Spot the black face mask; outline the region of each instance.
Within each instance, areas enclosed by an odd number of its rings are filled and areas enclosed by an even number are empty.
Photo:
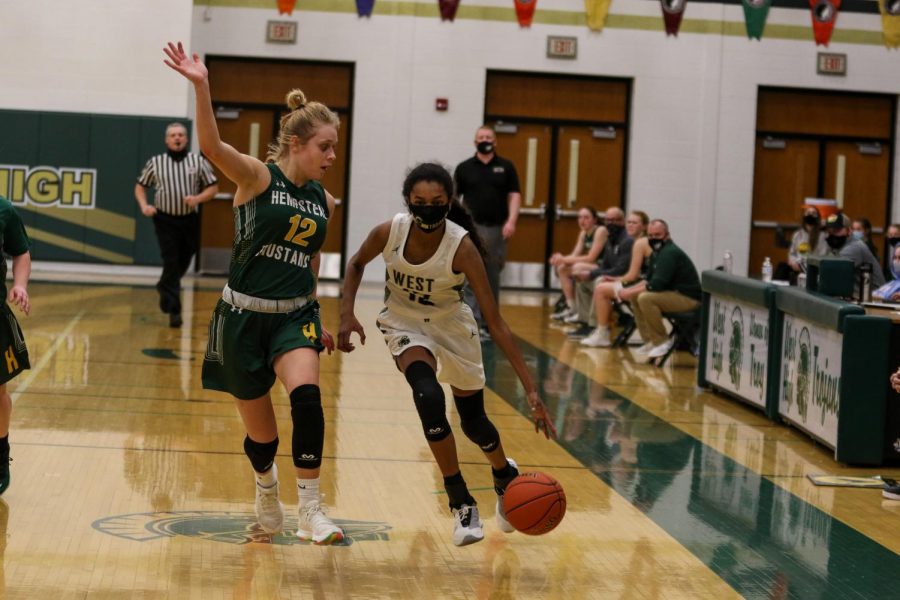
[[[814,225],[818,224],[819,220],[815,215],[804,215],[803,220],[804,224],[810,225]]]
[[[900,243],[900,237],[887,237],[887,242],[890,247],[894,247],[896,244]]]
[[[486,141],[481,141],[476,144],[478,153],[486,155],[492,153],[494,149],[494,143]]]
[[[651,248],[654,252],[659,251],[660,248],[665,244],[665,240],[661,239],[651,238],[649,240],[649,244]]]
[[[836,250],[842,248],[845,244],[847,240],[847,235],[842,236],[830,234],[826,238],[827,243],[831,248]]]
[[[620,225],[616,224],[607,224],[606,227],[608,231],[610,239],[616,239],[621,233],[624,228]]]
[[[167,153],[174,161],[178,162],[182,160],[187,156],[188,152],[187,146],[185,148],[175,151],[167,148]]]
[[[410,204],[409,209],[414,218],[414,220],[421,230],[427,233],[435,231],[442,225],[449,212],[450,204],[431,205]]]

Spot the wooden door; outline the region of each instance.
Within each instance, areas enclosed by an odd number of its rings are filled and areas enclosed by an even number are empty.
[[[322,185],[336,200],[334,212],[330,215],[328,223],[328,232],[322,252],[339,257],[342,250],[343,240],[346,190],[348,149],[349,145],[350,117],[349,113],[339,113],[341,121],[341,127],[339,133],[339,141],[336,147],[336,160],[326,173],[325,177],[321,181]],[[333,267],[329,266],[326,270],[330,273],[333,272]],[[357,249],[350,249],[351,254]]]
[[[543,288],[544,284],[547,250],[547,219],[548,207],[554,202],[550,195],[550,177],[552,130],[549,125],[537,124],[511,125],[507,123],[499,127],[497,134],[497,154],[513,162],[519,177],[522,196],[522,202],[515,235],[509,241],[505,268],[502,273],[501,285],[513,287]]]
[[[843,211],[852,219],[868,218],[873,228],[873,242],[878,248],[878,259],[884,261],[884,232],[887,226],[886,220],[887,214],[886,208],[889,204],[889,151],[879,143],[859,143],[830,141],[825,146],[824,176],[825,196],[829,198],[837,197],[836,186],[839,156],[843,156],[845,165],[843,199]]]
[[[779,247],[776,242],[777,231],[780,227],[788,241],[793,232],[799,226],[804,198],[817,196],[820,148],[819,142],[814,140],[778,139],[759,138],[756,143],[749,270],[751,276],[759,274],[765,257],[770,257],[774,265],[787,259],[787,248]],[[739,248],[731,248],[732,253],[740,252]]]
[[[552,252],[570,253],[579,233],[577,221],[578,210],[583,207],[590,207],[601,213],[611,206],[622,206],[622,193],[624,150],[624,136],[621,130],[611,127],[559,126],[556,146],[556,173],[554,189],[554,217],[552,236]]]
[[[203,205],[201,211],[201,247],[199,263],[201,270],[208,273],[223,273],[228,271],[231,247],[234,235],[232,204],[236,185],[221,172],[218,168],[214,167],[218,181],[219,193],[215,199]],[[251,155],[264,161],[268,145],[274,138],[277,123],[275,111],[268,109],[254,109],[227,108],[218,110],[216,122],[221,139],[242,153]]]

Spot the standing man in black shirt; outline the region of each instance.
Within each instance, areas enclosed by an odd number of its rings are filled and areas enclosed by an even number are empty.
[[[485,246],[485,258],[488,280],[495,299],[499,304],[500,274],[504,266],[507,248],[507,241],[515,232],[521,201],[519,179],[513,162],[496,155],[496,134],[492,127],[485,125],[477,130],[475,138],[476,155],[458,164],[454,176],[457,194],[472,216],[478,233]],[[489,337],[485,322],[471,288],[467,285],[464,293],[466,302],[472,309],[483,339]]]
[[[161,311],[168,314],[170,327],[180,327],[182,323],[180,292],[182,279],[199,247],[199,205],[213,198],[218,190],[216,177],[209,162],[200,155],[188,153],[188,135],[186,127],[177,121],[168,125],[165,136],[166,152],[150,158],[139,176],[134,193],[143,215],[153,219],[163,264],[162,274],[156,286],[160,297],[159,304]],[[155,188],[154,204],[148,203],[146,190],[149,186]]]

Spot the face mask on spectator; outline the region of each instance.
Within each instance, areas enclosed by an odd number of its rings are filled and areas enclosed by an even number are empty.
[[[862,231],[854,230],[856,231],[852,231],[852,239],[856,240],[861,241],[864,239],[864,232]]]
[[[898,243],[900,243],[900,237],[888,237],[887,240],[889,247],[893,247]]]
[[[806,224],[810,225],[814,225],[818,224],[819,220],[815,215],[805,215],[803,218],[803,222]]]
[[[617,224],[611,223],[606,225],[610,238],[617,238],[623,229],[623,226]]]
[[[833,249],[838,249],[842,248],[845,244],[847,240],[847,236],[843,236],[835,235],[831,234],[826,237],[826,241],[829,246]]]
[[[477,143],[477,149],[478,153],[483,154],[490,154],[494,148],[494,143],[486,141],[482,141]]]
[[[662,239],[653,238],[649,239],[649,244],[653,251],[655,252],[659,250],[663,246],[666,241]]]

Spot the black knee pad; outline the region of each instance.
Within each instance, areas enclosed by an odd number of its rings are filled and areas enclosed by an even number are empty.
[[[244,449],[254,469],[258,473],[264,473],[270,470],[273,465],[279,443],[277,436],[273,441],[266,443],[257,442],[251,439],[248,434],[244,441]]]
[[[438,382],[433,368],[423,361],[417,361],[406,367],[405,376],[411,387],[416,408],[423,426],[424,433],[427,440],[432,442],[441,441],[451,434],[451,428],[446,416],[446,406],[443,389]]]
[[[461,421],[461,426],[464,433],[471,441],[475,443],[485,452],[492,452],[499,446],[500,440],[499,434],[493,424],[486,415],[484,408],[483,389],[467,397],[453,396]]]
[[[291,412],[293,426],[292,443],[292,454],[294,465],[298,468],[312,469],[320,467],[324,442],[324,416],[321,401],[321,395],[319,385],[305,384],[299,386],[290,392]]]

